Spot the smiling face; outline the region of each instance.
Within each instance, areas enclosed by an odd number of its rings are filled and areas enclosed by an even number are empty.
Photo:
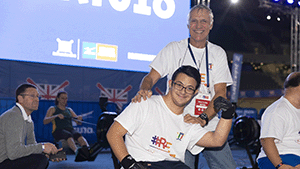
[[[187,104],[197,92],[196,87],[197,83],[195,79],[183,73],[179,73],[174,81],[170,80],[169,83],[170,89],[169,93],[171,97],[172,101],[174,105],[181,108],[186,106]],[[187,91],[189,90],[193,90],[196,92],[192,93],[188,93]]]
[[[190,14],[189,25],[188,25],[190,36],[190,43],[195,47],[200,48],[204,48],[207,38],[208,35],[213,26],[212,21],[211,23],[210,12],[206,9],[194,9]]]
[[[34,111],[38,109],[39,103],[39,94],[35,88],[27,88],[24,92],[19,95],[18,96],[18,102],[24,109],[27,115],[29,115]]]

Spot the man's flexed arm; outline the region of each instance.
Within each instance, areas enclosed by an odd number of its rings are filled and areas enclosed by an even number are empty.
[[[214,85],[215,94],[207,108],[204,112],[205,113],[208,115],[209,120],[210,120],[215,117],[215,115],[218,113],[214,110],[214,106],[213,104],[215,99],[219,97],[220,96],[224,98],[226,98],[226,83],[219,83]]]
[[[134,98],[132,98],[132,102],[140,102],[142,97],[143,97],[144,101],[145,100],[153,95],[151,90],[152,88],[157,82],[161,77],[161,76],[156,70],[152,68],[150,72],[143,78],[140,85],[140,89]]]
[[[214,106],[215,111],[221,111],[222,115],[220,120],[215,131],[206,133],[197,143],[197,145],[205,147],[219,147],[223,145],[226,141],[228,137],[228,135],[231,129],[232,121],[233,116],[234,118],[235,112],[235,107],[229,101],[222,97],[219,97],[215,99],[213,104]]]
[[[217,113],[214,109],[213,103],[216,98],[220,96],[226,98],[226,83],[219,83],[214,85],[215,94],[205,111],[202,113],[205,113],[208,117],[209,121],[210,120],[215,117],[216,113]],[[188,114],[184,117],[184,121],[187,123],[198,123],[202,126],[203,126],[207,125],[206,121],[202,119],[199,117],[194,117]]]
[[[219,147],[223,146],[226,141],[228,137],[228,135],[230,131],[232,120],[226,119],[221,118],[219,122],[215,131],[213,132],[207,132],[197,143],[197,145],[204,147]]]

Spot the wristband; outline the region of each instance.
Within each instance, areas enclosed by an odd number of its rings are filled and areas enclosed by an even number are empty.
[[[221,109],[222,110],[220,110],[222,114],[221,117],[225,119],[232,119],[235,115],[235,107],[233,106],[231,107],[226,110],[225,111]]]
[[[274,168],[279,169],[279,167],[280,167],[284,164],[282,162],[280,163]]]
[[[200,118],[206,121],[206,124],[204,126],[208,125],[209,119],[206,113],[203,113],[199,115]]]
[[[127,156],[123,158],[121,162],[122,166],[126,169],[128,169],[133,166],[136,162],[132,156],[131,155],[127,155]]]
[[[45,150],[45,146],[43,142],[42,144],[42,148],[43,152]]]

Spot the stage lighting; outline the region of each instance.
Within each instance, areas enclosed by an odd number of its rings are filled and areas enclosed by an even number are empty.
[[[238,3],[239,0],[231,0],[231,3],[235,4]]]
[[[291,5],[292,4],[294,3],[294,0],[287,0],[287,3]]]
[[[279,23],[281,20],[282,19],[278,16],[276,19]]]
[[[264,1],[268,2],[271,6],[268,7],[271,7],[272,5],[272,4],[276,6],[277,5],[284,6],[292,8],[299,8],[300,6],[300,0],[261,0]]]
[[[266,19],[269,20],[271,20],[271,15],[267,15]]]

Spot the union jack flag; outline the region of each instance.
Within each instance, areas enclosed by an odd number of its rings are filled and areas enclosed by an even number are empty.
[[[128,91],[131,90],[132,86],[130,85],[128,86],[124,89],[117,89],[105,88],[99,83],[96,84],[96,85],[100,90],[100,97],[107,97],[108,99],[108,101],[116,103],[120,109],[122,109],[122,105],[127,103],[128,101]]]
[[[41,97],[41,99],[46,100],[53,100],[57,97],[56,96],[59,91],[63,91],[65,87],[67,87],[69,85],[69,81],[67,80],[63,82],[63,83],[59,85],[54,84],[41,84],[35,83],[32,79],[28,77],[26,81],[31,84],[35,85],[37,88]]]

